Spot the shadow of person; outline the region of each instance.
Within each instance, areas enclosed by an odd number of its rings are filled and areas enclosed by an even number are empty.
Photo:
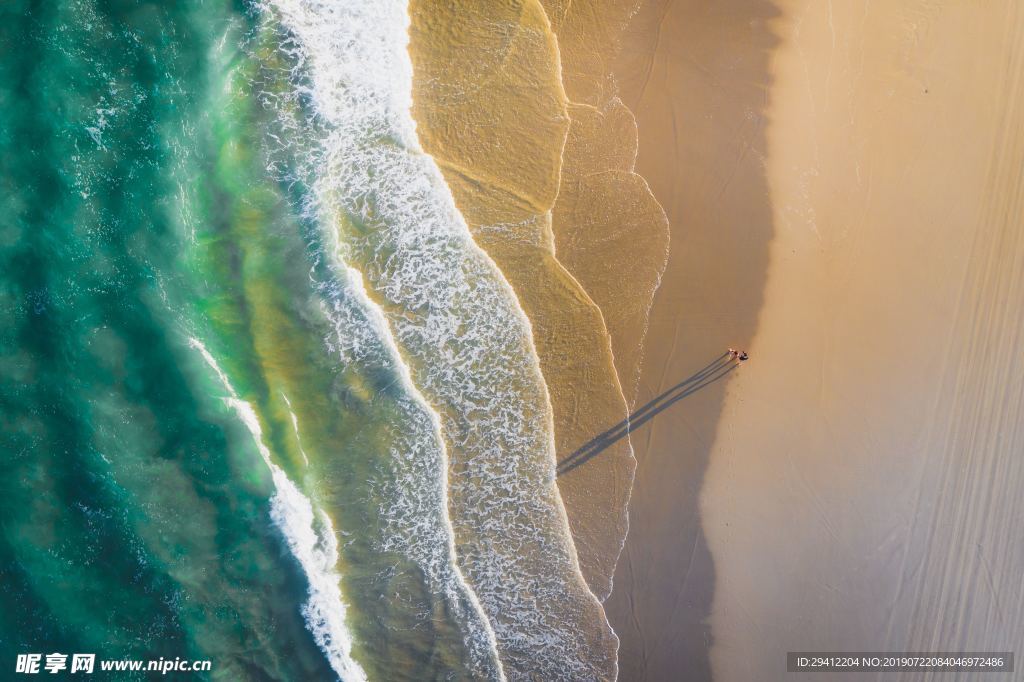
[[[735,369],[738,365],[729,353],[723,353],[701,369],[662,393],[639,408],[622,421],[598,435],[559,462],[556,474],[560,476],[584,464],[622,438],[634,432],[670,406],[692,394],[718,381]]]
[[[766,279],[775,218],[767,174],[772,152],[767,133],[770,127],[773,52],[780,43],[776,22],[782,11],[775,0],[642,0],[626,32],[614,66],[622,100],[637,117],[639,143],[636,170],[645,178],[669,217],[671,236],[670,257],[651,311],[645,343],[639,404],[664,391],[665,378],[683,377],[728,345],[749,346],[756,332]],[[706,682],[711,680],[716,572],[706,533],[720,520],[705,518],[701,494],[722,417],[725,381],[718,381],[689,396],[685,408],[664,413],[630,438],[638,465],[629,504],[630,527],[605,610],[619,639],[619,679],[634,682]]]

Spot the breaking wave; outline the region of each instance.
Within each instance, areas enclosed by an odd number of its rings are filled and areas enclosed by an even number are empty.
[[[314,638],[335,671],[344,682],[358,682],[367,680],[365,672],[351,656],[352,638],[345,623],[346,607],[339,586],[340,579],[335,569],[338,560],[337,541],[331,521],[321,509],[315,515],[312,503],[271,459],[271,454],[264,442],[258,417],[250,404],[239,397],[214,358],[200,341],[191,337],[190,346],[197,350],[215,373],[229,396],[225,400],[249,430],[261,455],[270,470],[275,489],[271,502],[271,518],[284,537],[291,551],[303,569],[309,584],[309,596],[302,608],[302,613]]]
[[[455,542],[451,580],[462,580],[469,607],[481,607],[506,673],[510,678],[573,679],[613,679],[617,641],[599,603],[583,582],[555,482],[551,408],[533,347],[530,325],[498,267],[475,245],[434,161],[420,149],[411,115],[412,74],[407,49],[409,17],[404,1],[330,2],[315,0],[273,0],[260,4],[270,22],[280,22],[280,49],[290,59],[293,104],[306,117],[296,132],[313,142],[299,154],[297,176],[307,188],[303,213],[321,229],[336,278],[323,286],[327,310],[339,321],[337,338],[328,341],[352,358],[383,341],[387,364],[401,366],[414,397],[408,413],[410,431],[433,433],[431,440],[410,442],[414,455],[401,485],[419,491],[429,481],[449,481],[434,488],[446,500]],[[392,512],[405,542],[421,513],[415,506],[445,502],[413,495]],[[353,337],[353,330],[368,328],[345,318],[355,314],[376,331],[368,339]],[[440,432],[447,451],[436,441]]]

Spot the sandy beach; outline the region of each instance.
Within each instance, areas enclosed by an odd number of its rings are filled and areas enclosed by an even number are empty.
[[[790,679],[789,652],[943,656],[942,671],[809,671],[798,680],[992,682],[1024,674],[975,674],[949,658],[1024,654],[1024,141],[1024,1],[998,0],[260,0],[256,2],[19,2],[0,26],[0,301],[0,661],[17,675],[102,672],[227,680],[578,682],[771,682]]]
[[[753,359],[726,379],[666,410],[632,438],[639,462],[627,543],[606,608],[620,639],[621,680],[783,679],[786,650],[1012,650],[1024,642],[1019,574],[1024,548],[1010,531],[1022,510],[1019,416],[1024,365],[1015,349],[1022,328],[1021,170],[1024,153],[1020,106],[1022,11],[1012,3],[970,4],[905,0],[891,3],[737,2],[724,5],[682,1],[645,4],[631,24],[617,71],[624,101],[637,115],[640,145],[638,167],[669,214],[673,248],[652,313],[640,386],[641,404],[685,378],[728,345],[747,347]]]
[[[1012,421],[1021,367],[999,339],[1016,337],[1020,327],[1018,234],[1021,143],[1016,126],[1021,16],[1008,4],[969,8],[922,0],[842,5],[755,0],[715,5],[690,0],[649,0],[631,16],[615,3],[511,3],[500,15],[414,2],[412,52],[417,71],[416,116],[425,148],[437,159],[476,238],[501,267],[534,325],[534,338],[554,408],[559,460],[573,462],[558,479],[584,573],[598,597],[608,596],[632,465],[625,440],[579,454],[581,446],[622,419],[628,405],[645,419],[631,438],[638,462],[626,543],[605,608],[620,641],[620,680],[776,679],[783,676],[786,650],[1013,648],[1023,635],[1019,622],[998,604],[1021,596],[1011,580],[1022,549],[988,519],[1014,519],[1021,511],[1011,493],[1021,473],[1009,455],[1021,447]],[[700,374],[730,346],[749,349],[753,361],[733,370]],[[658,281],[666,213],[671,235],[669,259],[647,320],[646,297]],[[696,376],[701,387],[673,400]]]
[[[734,3],[717,9],[700,2],[645,3],[628,28],[617,70],[622,98],[637,116],[640,143],[638,166],[668,214],[672,236],[669,262],[651,313],[638,404],[643,404],[694,374],[729,346],[745,346],[755,333],[767,263],[767,247],[773,232],[764,167],[769,54],[777,43],[769,24],[776,11],[761,2]],[[708,622],[715,579],[698,501],[728,379],[722,379],[672,406],[631,436],[639,464],[630,513],[631,529],[606,609],[620,639],[621,680],[708,679],[712,637]]]
[[[632,172],[638,147],[634,117],[616,97],[611,77],[611,54],[630,14],[628,2],[586,7],[552,1],[525,0],[495,7],[469,3],[449,4],[420,0],[411,4],[412,27],[410,49],[416,75],[414,108],[421,143],[439,164],[475,239],[501,267],[531,322],[535,344],[552,403],[558,461],[569,462],[593,437],[625,419],[628,403],[635,394],[649,307],[666,259],[668,233],[664,212],[641,177]],[[602,600],[610,593],[612,576],[627,529],[626,507],[635,466],[629,441],[623,438],[608,443],[584,466],[561,467],[558,482],[584,575],[593,591]]]
[[[650,306],[666,264],[669,239],[667,217],[643,176],[634,172],[639,144],[635,117],[620,98],[612,69],[629,21],[640,3],[609,0],[581,3],[562,0],[547,0],[544,5],[557,41],[562,83],[567,97],[570,125],[563,152],[559,191],[553,210],[552,223],[556,255],[599,307],[609,333],[615,366],[628,404],[635,404]]]
[[[514,1],[498,7],[418,0],[410,5],[412,23],[410,50],[415,72],[414,111],[422,146],[439,164],[477,243],[495,260],[514,290],[532,325],[534,342],[552,404],[558,460],[566,458],[602,430],[626,418],[627,408],[613,358],[611,338],[599,306],[556,256],[552,216],[563,178],[563,152],[572,122],[561,77],[557,40],[543,6],[536,0]],[[601,599],[610,593],[612,573],[627,530],[626,508],[635,464],[627,439],[608,446],[600,460],[559,477],[558,484],[575,542],[582,572],[593,592]]]

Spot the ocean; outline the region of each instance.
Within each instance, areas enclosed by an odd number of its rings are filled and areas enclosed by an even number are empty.
[[[613,679],[617,639],[582,576],[557,488],[551,405],[525,314],[500,269],[474,242],[437,166],[419,145],[413,118],[408,7],[396,0],[299,0],[147,2],[74,0],[65,2],[6,2],[0,10],[0,216],[0,414],[3,418],[0,499],[0,670],[10,675],[20,654],[85,653],[106,659],[209,659],[212,668],[188,679],[316,680]],[[142,671],[116,679],[149,679]]]

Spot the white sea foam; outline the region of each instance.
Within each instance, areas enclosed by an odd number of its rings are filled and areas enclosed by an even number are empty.
[[[397,362],[399,348],[410,366],[411,377],[435,411],[433,428],[440,422],[450,449],[449,509],[458,545],[458,560],[491,625],[504,668],[510,678],[557,679],[609,679],[615,677],[615,640],[600,606],[583,582],[554,479],[554,451],[550,405],[533,347],[530,327],[511,289],[493,262],[474,244],[436,165],[420,148],[411,114],[411,65],[407,51],[409,17],[404,1],[267,0],[262,7],[283,25],[282,49],[294,62],[295,97],[311,113],[306,131],[316,135],[318,145],[306,158],[311,213],[329,237],[342,230],[336,258],[348,266],[338,273],[349,298],[330,309],[338,319],[351,315],[360,280],[368,290],[362,307],[380,327],[370,343],[394,342],[389,352]],[[345,320],[334,344],[357,356],[365,341],[345,337],[354,327]],[[412,467],[406,485],[418,488],[433,469]],[[416,523],[415,505],[425,502],[416,496],[399,513],[405,523]],[[410,410],[412,424],[430,412]],[[430,453],[419,454],[424,465],[431,463]]]
[[[443,610],[460,630],[464,647],[466,672],[474,679],[502,681],[506,679],[498,656],[494,632],[477,598],[459,568],[455,554],[455,542],[447,504],[447,460],[438,417],[415,386],[380,309],[370,299],[362,283],[362,274],[339,259],[338,233],[328,231],[313,240],[315,261],[308,276],[319,295],[322,311],[334,330],[325,340],[328,349],[336,354],[342,366],[363,377],[393,374],[397,378],[385,398],[376,395],[374,402],[398,413],[390,419],[387,436],[379,439],[375,445],[387,444],[380,460],[387,469],[386,475],[368,479],[365,498],[379,501],[382,527],[375,527],[369,543],[382,555],[399,554],[419,568],[432,595],[444,602]],[[293,98],[282,97],[276,75],[256,84],[263,105],[277,113],[276,129],[264,132],[269,152],[267,171],[285,185],[312,182],[320,150],[314,122],[296,115],[296,101],[308,97],[308,90],[299,84],[292,93]],[[319,212],[317,202],[299,203],[299,210],[308,222],[316,223]],[[286,42],[281,47],[298,59],[302,58],[293,44]],[[413,616],[428,622],[437,611],[428,610]],[[331,480],[322,480],[322,485],[331,486]],[[389,574],[391,564],[381,570]]]
[[[388,506],[382,510],[387,525],[374,547],[381,552],[402,554],[419,566],[428,580],[431,590],[445,600],[446,608],[461,628],[468,657],[469,672],[474,679],[504,680],[505,676],[498,656],[494,633],[476,595],[467,583],[457,564],[453,531],[447,508],[447,458],[440,432],[440,421],[413,383],[408,366],[403,362],[383,315],[367,296],[359,272],[336,261],[329,264],[334,276],[319,286],[325,315],[334,324],[334,334],[327,342],[345,364],[358,364],[365,370],[384,368],[398,374],[403,390],[392,398],[401,415],[391,434],[390,466],[392,478],[386,489],[378,490],[375,496]],[[328,234],[328,244],[336,241]]]
[[[309,464],[309,459],[302,445],[301,438],[301,431],[299,427],[298,419],[286,394],[282,392],[281,395],[287,406],[292,425],[299,451],[303,458],[304,463],[307,467]]]
[[[239,397],[213,356],[199,340],[190,338],[190,346],[198,351],[217,376],[229,396],[225,400],[249,430],[259,451],[270,471],[275,488],[271,503],[271,518],[284,537],[291,551],[302,567],[309,584],[309,597],[301,609],[307,625],[333,669],[343,682],[358,682],[367,680],[365,672],[351,656],[352,639],[345,622],[346,606],[339,587],[339,577],[335,568],[338,560],[337,541],[330,519],[319,509],[316,514],[311,502],[272,460],[271,454],[264,442],[258,417],[250,404]]]

